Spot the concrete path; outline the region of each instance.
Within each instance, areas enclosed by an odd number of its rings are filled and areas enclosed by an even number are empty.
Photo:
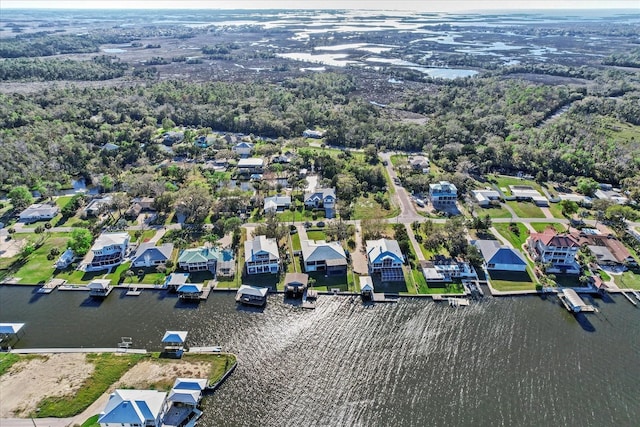
[[[489,230],[503,245],[508,246],[508,247],[513,249],[513,245],[505,238],[501,235],[495,227],[491,227]]]
[[[523,223],[528,230],[532,233],[537,233],[537,230],[530,224],[532,223],[525,222],[527,223]]]
[[[74,425],[74,418],[35,418],[33,419],[5,418],[0,420],[0,426],[3,427],[65,427]],[[87,419],[85,419],[77,424],[80,425]],[[101,412],[99,411],[95,413]]]
[[[540,207],[541,210],[547,219],[555,219],[555,218],[548,207]]]
[[[362,241],[362,234],[360,226],[356,224],[355,229],[356,229],[355,236],[356,246],[355,250],[351,254],[351,259],[353,271],[358,274],[363,275],[368,275],[368,262],[367,258],[365,242]]]
[[[409,238],[416,254],[417,259],[420,261],[425,261],[426,259],[415,237],[415,235],[412,229],[410,224],[405,224],[405,226]]]
[[[508,211],[509,211],[513,219],[517,219],[519,218],[517,214],[515,212],[508,204],[504,203],[502,203],[501,206],[507,210]]]

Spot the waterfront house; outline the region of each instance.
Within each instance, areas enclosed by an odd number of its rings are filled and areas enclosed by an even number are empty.
[[[89,293],[90,297],[99,298],[104,298],[109,295],[109,294],[112,289],[110,286],[110,280],[106,279],[93,279],[88,285]]]
[[[178,286],[177,291],[179,298],[189,300],[199,300],[203,293],[203,285],[201,284],[185,283]]]
[[[53,219],[57,214],[59,210],[58,205],[42,204],[32,204],[24,210],[19,214],[19,221],[25,223],[32,223],[37,221]]]
[[[232,151],[233,151],[238,154],[241,158],[245,158],[251,155],[251,154],[253,150],[253,144],[249,142],[243,141],[241,141],[232,147]]]
[[[278,273],[280,265],[280,257],[277,243],[275,239],[270,239],[263,235],[255,237],[253,240],[248,240],[244,242],[246,272],[249,274],[272,273],[273,274]]]
[[[207,386],[207,379],[177,378],[171,390],[168,395],[167,400],[173,405],[175,405],[176,409],[183,406],[190,408],[195,408],[199,403],[202,397],[202,392]]]
[[[186,284],[189,277],[189,273],[177,273],[175,272],[168,275],[164,283],[164,287],[170,291],[176,291],[181,285]]]
[[[316,188],[315,191],[307,192],[305,195],[304,203],[307,208],[321,208],[325,210],[325,218],[333,218],[335,215],[336,193],[334,188]]]
[[[372,279],[370,276],[359,276],[359,282],[361,295],[363,299],[372,299],[374,291],[374,287]]]
[[[571,233],[571,236],[577,241],[580,246],[587,246],[596,258],[599,265],[625,268],[628,266],[637,266],[638,264],[636,260],[622,242],[612,235],[605,235],[596,229],[588,229],[587,228]]]
[[[148,268],[164,264],[171,259],[173,248],[173,243],[166,243],[160,246],[156,246],[155,243],[149,242],[141,244],[136,251],[132,261],[132,266],[137,268],[142,267]]]
[[[285,276],[284,286],[285,292],[296,295],[301,294],[307,289],[309,276],[303,273],[287,273]]]
[[[432,203],[435,207],[446,205],[455,205],[457,200],[457,189],[455,185],[450,183],[447,181],[441,181],[438,183],[429,184],[429,196]]]
[[[260,158],[245,158],[239,160],[237,165],[238,173],[243,174],[262,174],[264,170],[264,159]]]
[[[258,306],[262,307],[266,304],[267,300],[268,288],[245,285],[241,285],[236,294],[236,302],[249,305]]]
[[[402,266],[405,260],[397,241],[388,239],[380,239],[378,240],[370,240],[366,241],[366,248],[368,263],[368,270],[370,275],[381,274],[381,281],[404,281],[404,276]]]
[[[475,269],[470,264],[458,259],[449,258],[441,255],[438,255],[430,261],[425,261],[421,263],[423,275],[425,276],[427,283],[448,283],[460,279],[477,279],[477,275]]]
[[[233,276],[235,273],[235,260],[233,252],[229,249],[222,249],[215,247],[206,247],[186,249],[182,251],[178,259],[178,264],[181,269],[191,272],[198,271],[208,271],[214,275],[219,274],[225,276]]]
[[[61,270],[66,269],[75,259],[75,255],[74,251],[70,248],[67,248],[61,255],[58,259],[55,264],[55,268]]]
[[[263,209],[265,213],[270,213],[281,212],[291,207],[291,196],[272,196],[272,197],[268,197],[264,199],[264,205]]]
[[[549,201],[536,190],[533,187],[525,185],[509,185],[509,188],[513,197],[518,201],[530,201],[539,206],[545,207],[549,206]]]
[[[312,240],[301,240],[301,249],[303,265],[306,272],[324,271],[329,276],[346,274],[347,270],[347,261],[346,254],[339,242],[327,242],[323,240],[316,241]]]
[[[502,245],[497,241],[493,240],[476,240],[472,242],[480,251],[485,261],[485,266],[487,270],[506,271],[525,272],[527,264],[522,254],[510,247]]]
[[[116,389],[109,397],[109,399],[103,411],[99,414],[98,423],[103,427],[161,427],[163,418],[167,409],[167,393],[153,390],[130,390]]]
[[[119,233],[103,233],[96,240],[91,248],[92,258],[90,262],[86,267],[87,271],[92,271],[106,269],[119,265],[123,260],[128,247],[130,238],[129,234],[125,232]]]
[[[532,233],[527,240],[527,248],[529,253],[534,260],[541,263],[550,265],[545,271],[549,273],[580,274],[580,267],[576,260],[576,256],[580,245],[571,235],[559,234],[554,230],[550,228],[541,233]]]
[[[88,216],[98,217],[102,213],[109,209],[113,202],[112,196],[103,196],[105,197],[100,197],[92,199],[87,205],[84,210],[85,214]]]

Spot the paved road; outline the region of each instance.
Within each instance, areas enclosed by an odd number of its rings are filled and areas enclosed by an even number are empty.
[[[406,224],[409,224],[416,221],[423,221],[424,217],[418,214],[408,193],[402,186],[395,184],[394,179],[398,177],[393,167],[391,161],[391,153],[385,152],[387,153],[380,153],[379,156],[386,164],[386,169],[392,181],[391,184],[395,191],[395,200],[401,211],[400,215],[396,218],[394,218],[389,222],[393,221]]]

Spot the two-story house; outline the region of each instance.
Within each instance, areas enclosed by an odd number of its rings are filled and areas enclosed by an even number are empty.
[[[192,248],[183,250],[178,259],[178,264],[181,269],[191,272],[198,271],[209,271],[214,275],[219,272],[223,275],[233,275],[235,271],[235,259],[231,250],[226,249],[222,250],[218,248],[200,247],[202,248]]]
[[[335,215],[335,207],[337,199],[335,189],[333,188],[316,188],[315,191],[305,193],[304,203],[307,208],[323,208],[325,211],[325,218],[333,218]]]
[[[301,250],[305,272],[325,271],[327,275],[339,275],[346,274],[347,270],[347,260],[346,253],[339,242],[328,242],[321,240],[317,241],[311,240],[301,240]]]
[[[238,173],[245,174],[262,174],[264,171],[265,161],[261,158],[244,158],[239,160],[237,165]]]
[[[272,274],[278,273],[280,266],[280,257],[277,243],[275,239],[271,239],[261,234],[261,236],[257,236],[252,240],[247,240],[244,245],[245,255],[245,262],[247,274],[273,273]]]
[[[430,199],[433,205],[437,207],[439,205],[455,205],[457,200],[457,189],[455,185],[450,183],[447,181],[440,181],[439,183],[429,184],[429,193]]]
[[[396,240],[384,239],[370,240],[366,241],[366,249],[368,261],[368,270],[370,275],[380,274],[383,281],[404,281],[402,266],[404,262],[404,257]]]
[[[579,243],[570,235],[558,234],[554,229],[548,229],[541,233],[532,233],[527,240],[527,247],[528,251],[534,260],[546,264],[550,264],[546,271],[551,273],[580,274],[580,267],[576,260],[576,256],[580,247]]]
[[[123,261],[129,244],[130,238],[128,233],[124,232],[122,233],[103,233],[98,237],[91,248],[92,258],[87,266],[87,270],[100,270],[119,265]]]
[[[253,144],[249,142],[243,141],[241,141],[232,147],[232,151],[233,151],[239,155],[240,157],[245,158],[250,156],[253,150]]]

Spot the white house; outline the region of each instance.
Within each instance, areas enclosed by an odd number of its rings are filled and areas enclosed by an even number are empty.
[[[325,271],[327,275],[339,275],[346,274],[347,270],[347,262],[346,253],[339,242],[327,242],[323,240],[316,241],[310,240],[301,240],[301,250],[305,272]]]
[[[94,243],[91,250],[93,256],[87,268],[88,271],[106,269],[120,264],[124,258],[129,244],[130,238],[129,234],[125,232],[119,233],[102,233]]]
[[[316,188],[315,191],[309,192],[306,193],[304,203],[307,208],[324,208],[326,218],[333,218],[335,215],[336,193],[334,188]]]
[[[263,208],[265,213],[272,212],[270,213],[281,212],[287,209],[291,206],[291,196],[271,196],[273,197],[268,197],[264,199],[264,206]]]
[[[516,199],[518,201],[530,201],[538,206],[542,206],[544,207],[549,206],[549,202],[546,197],[542,196],[539,192],[532,187],[527,185],[509,185],[509,188],[512,194]]]
[[[442,205],[455,205],[457,200],[457,189],[455,185],[450,183],[447,181],[440,181],[439,183],[429,184],[429,195],[433,205],[435,206]]]
[[[280,265],[280,257],[277,243],[275,239],[270,239],[263,235],[255,237],[253,240],[248,240],[244,242],[245,258],[245,262],[247,274],[273,273],[272,274],[278,273]]]
[[[74,261],[75,257],[74,251],[70,248],[66,249],[68,250],[65,250],[55,263],[55,268],[61,270],[66,268]]]
[[[156,266],[161,264],[165,264],[171,257],[173,250],[173,243],[166,243],[160,246],[156,246],[155,243],[147,242],[139,246],[133,258],[132,263],[133,267],[145,267],[147,268]]]
[[[477,279],[477,274],[474,268],[468,263],[455,259],[446,257],[439,255],[432,260],[423,262],[422,267],[423,274],[428,283],[440,283],[451,282],[456,279]]]
[[[242,157],[246,157],[250,156],[253,150],[253,144],[249,142],[243,141],[241,141],[232,147],[232,151],[233,151]]]
[[[404,257],[396,240],[383,239],[371,240],[366,241],[366,249],[367,253],[369,274],[371,275],[380,273],[382,281],[404,281],[402,266],[404,262]]]
[[[521,253],[507,246],[501,245],[498,241],[492,240],[477,240],[472,242],[480,251],[484,259],[487,270],[516,271],[525,272],[527,264]]]
[[[239,173],[258,174],[263,173],[265,164],[264,159],[260,158],[243,158],[238,161],[237,167]]]
[[[42,220],[49,220],[54,218],[57,214],[59,210],[57,205],[42,204],[33,204],[28,207],[19,214],[19,221],[26,223],[30,223]]]
[[[606,190],[600,189],[596,190],[595,195],[598,199],[610,200],[618,204],[624,205],[624,204],[628,203],[628,199],[626,196],[622,195],[620,191],[610,187],[606,187],[610,189]]]
[[[319,139],[325,136],[325,132],[323,131],[309,129],[306,129],[303,133],[303,136],[308,138],[312,138]]]
[[[497,191],[493,190],[483,189],[485,190],[472,190],[472,193],[476,201],[480,207],[488,207],[492,201],[500,199],[500,195]]]
[[[552,265],[545,271],[552,273],[580,274],[580,267],[576,260],[576,256],[580,246],[578,242],[570,235],[557,234],[553,229],[548,229],[541,233],[532,233],[527,240],[527,248],[533,259],[544,264],[549,263]]]
[[[90,201],[84,210],[87,216],[97,216],[110,206],[113,202],[112,196],[105,196],[100,198],[96,198]]]
[[[168,406],[166,401],[167,393],[153,390],[127,390],[117,389],[111,394],[107,403],[103,411],[99,414],[98,423],[103,427],[160,427],[162,424],[162,420]]]

